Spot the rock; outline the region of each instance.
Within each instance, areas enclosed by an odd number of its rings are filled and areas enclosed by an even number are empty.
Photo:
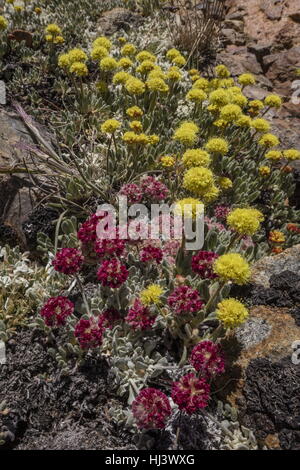
[[[300,273],[300,244],[299,244],[292,247],[277,255],[273,256],[267,256],[256,262],[252,269],[252,275],[251,279],[254,284],[258,285],[262,285],[264,287],[270,287],[270,280],[271,276],[281,273],[284,271],[290,271],[294,273]]]
[[[295,345],[300,344],[300,328],[286,309],[260,306],[250,308],[250,318],[244,325],[237,330],[235,338],[228,339],[228,343],[223,345],[227,359],[227,374],[217,385],[218,389],[223,388],[222,398],[227,400],[231,405],[237,408],[243,425],[251,429],[254,433],[261,447],[288,449],[299,449],[299,418],[300,396],[297,391],[300,377],[300,369],[293,358]],[[231,384],[227,381],[230,376]]]
[[[127,9],[121,8],[115,8],[111,10],[104,12],[101,16],[98,23],[98,33],[105,35],[111,35],[118,31],[122,29],[126,31],[130,28],[134,27],[138,27],[143,21],[142,16]]]
[[[261,9],[266,15],[270,20],[277,20],[281,18],[283,7],[282,0],[263,0],[260,6]]]
[[[15,174],[14,169],[18,167],[26,168],[33,171],[37,170],[27,149],[26,145],[34,145],[34,141],[26,127],[16,114],[13,111],[0,108],[0,191],[2,196],[0,200],[0,223],[7,227],[15,233],[20,242],[25,243],[25,239],[22,229],[22,224],[27,220],[29,215],[32,211],[36,201],[38,191],[36,183],[35,185],[26,172],[21,170]],[[46,139],[49,141],[49,137],[44,130],[40,129]],[[41,170],[42,166],[39,164],[37,169]]]

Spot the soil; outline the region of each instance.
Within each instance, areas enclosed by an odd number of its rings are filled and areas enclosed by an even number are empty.
[[[105,362],[92,356],[88,357],[82,366],[74,367],[70,366],[69,373],[64,375],[54,359],[49,355],[43,333],[38,330],[20,330],[16,339],[10,340],[7,344],[7,364],[0,367],[0,440],[5,442],[2,448],[24,450],[82,450],[135,449],[131,435],[113,423],[108,412],[111,407],[120,404],[120,400],[111,393],[108,386],[108,367]]]

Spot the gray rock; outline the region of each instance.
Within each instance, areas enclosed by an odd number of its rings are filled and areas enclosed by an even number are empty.
[[[121,8],[115,8],[111,10],[103,13],[99,20],[98,25],[98,33],[105,35],[111,35],[122,29],[126,31],[133,27],[137,27],[144,22],[142,16],[127,9]]]
[[[265,287],[270,287],[269,281],[270,277],[274,274],[278,274],[282,272],[287,270],[296,273],[300,273],[300,244],[299,244],[292,247],[277,255],[264,257],[253,265],[252,272],[251,281],[255,284],[261,285]]]

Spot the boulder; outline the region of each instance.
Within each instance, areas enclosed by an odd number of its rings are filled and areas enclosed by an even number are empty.
[[[126,31],[130,28],[134,27],[135,28],[142,24],[143,20],[142,16],[127,9],[121,8],[114,8],[111,10],[107,11],[102,14],[98,22],[98,33],[102,35],[111,35],[122,29]]]
[[[14,111],[6,107],[2,107],[0,110],[0,188],[1,195],[0,206],[0,232],[2,235],[9,232],[14,241],[25,245],[25,238],[22,229],[22,224],[27,220],[35,205],[38,194],[38,184],[36,180],[35,183],[25,170],[27,169],[33,172],[33,176],[38,177],[38,173],[43,169],[42,165],[35,166],[28,150],[28,145],[36,145],[27,128]],[[50,138],[44,129],[39,129],[43,134],[45,138],[49,141]],[[20,168],[16,172],[16,167]],[[10,240],[1,240],[5,242]]]

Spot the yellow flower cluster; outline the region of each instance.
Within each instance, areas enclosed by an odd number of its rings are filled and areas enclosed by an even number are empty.
[[[230,213],[227,217],[227,221],[228,225],[238,233],[242,235],[248,235],[252,236],[259,228],[261,223],[264,219],[263,214],[259,211],[255,209],[251,208],[237,208],[230,212]]]
[[[200,149],[188,149],[183,155],[182,161],[185,167],[190,168],[199,166],[204,167],[210,166],[209,165],[211,161],[211,158],[208,152],[204,150]]]
[[[50,24],[46,27],[45,32],[45,40],[50,43],[56,44],[60,44],[64,43],[64,38],[63,38],[61,29],[58,25],[54,24]]]
[[[279,108],[282,106],[282,99],[277,95],[272,94],[267,96],[264,101],[264,104],[269,107],[273,107],[278,109]]]
[[[258,119],[253,119],[251,123],[251,127],[253,127],[256,131],[261,132],[267,132],[269,131],[271,126],[270,125],[267,120],[266,120],[262,118],[256,118]]]
[[[270,133],[268,133],[262,135],[258,143],[262,146],[268,148],[270,148],[275,147],[279,145],[279,141],[278,137]]]
[[[160,303],[161,301],[160,296],[164,293],[164,289],[160,286],[157,284],[152,284],[148,286],[148,287],[141,291],[140,296],[141,303],[146,306],[149,306],[154,304],[156,305]]]
[[[296,149],[287,149],[289,150],[284,150],[283,153],[284,158],[285,158],[292,161],[295,160],[300,159],[300,151]]]
[[[101,131],[104,133],[112,134],[121,127],[121,123],[118,120],[114,119],[108,119],[110,120],[106,120],[101,126]]]
[[[202,167],[193,167],[188,170],[184,175],[183,182],[183,187],[189,191],[196,195],[204,195],[209,188],[209,187],[213,185],[214,181],[213,173],[210,169]]]
[[[225,254],[216,259],[213,266],[214,271],[219,277],[222,281],[226,282],[231,281],[239,285],[245,284],[249,281],[251,272],[250,273],[250,268],[248,263],[240,254],[236,253],[228,253],[230,254]]]
[[[198,127],[195,123],[186,121],[181,124],[175,131],[173,136],[174,140],[178,141],[184,145],[188,147],[189,146],[193,146],[197,141],[197,135],[199,131]]]
[[[187,218],[191,218],[194,219],[198,217],[203,214],[204,209],[204,205],[203,204],[199,199],[191,198],[186,198],[176,201],[174,210],[174,214],[178,216],[183,216]]]
[[[175,161],[174,157],[167,155],[160,157],[160,159],[161,165],[165,168],[170,168],[174,166],[175,165]]]
[[[127,81],[126,80],[125,87],[128,92],[129,93],[135,95],[140,95],[144,93],[146,88],[145,83],[139,79],[135,77],[131,76]]]
[[[126,113],[130,118],[135,119],[141,118],[143,116],[143,112],[142,109],[137,106],[135,106],[128,108],[126,111]]]
[[[139,133],[139,134],[133,131],[128,131],[127,133],[126,131],[122,137],[122,140],[129,145],[154,145],[158,143],[160,138],[156,135],[147,135],[143,133]]]
[[[79,76],[84,76],[88,74],[88,70],[85,63],[88,58],[85,52],[81,49],[75,48],[64,54],[61,54],[58,59],[58,65],[62,68],[69,72]]]
[[[205,147],[208,152],[224,155],[228,153],[229,149],[229,145],[227,141],[225,139],[216,137],[211,139],[206,143]]]
[[[217,317],[226,329],[234,328],[240,325],[247,319],[249,314],[247,308],[239,301],[233,298],[223,299],[217,306],[216,313]]]
[[[251,85],[255,84],[256,81],[254,76],[253,75],[249,73],[247,73],[240,75],[238,78],[238,83],[242,85],[243,86]]]
[[[0,16],[0,31],[5,31],[3,30],[7,29],[8,25],[8,21],[1,15]]]

